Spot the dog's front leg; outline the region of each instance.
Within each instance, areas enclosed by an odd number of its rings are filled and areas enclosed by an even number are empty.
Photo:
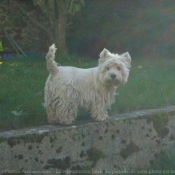
[[[107,120],[105,119],[109,116],[108,115],[106,108],[106,105],[101,103],[97,103],[93,105],[91,109],[91,116],[94,120],[98,121],[102,121]]]

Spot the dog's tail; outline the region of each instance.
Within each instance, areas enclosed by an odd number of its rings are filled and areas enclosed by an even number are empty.
[[[53,44],[53,45],[49,47],[49,50],[46,56],[47,64],[47,68],[49,72],[53,75],[57,74],[58,71],[57,64],[54,60],[55,58],[55,54],[57,47],[56,49],[55,44]]]

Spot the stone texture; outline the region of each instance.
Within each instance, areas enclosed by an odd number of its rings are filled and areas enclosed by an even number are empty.
[[[69,172],[74,171],[91,174],[106,173],[119,173],[120,171],[129,172],[134,169],[149,167],[159,156],[162,151],[170,151],[174,149],[175,143],[175,106],[165,107],[166,108],[140,111],[113,116],[104,122],[89,122],[66,127],[60,126],[51,126],[51,125],[27,129],[9,131],[0,133],[0,167],[1,173],[23,172],[20,174],[58,174],[65,171]]]

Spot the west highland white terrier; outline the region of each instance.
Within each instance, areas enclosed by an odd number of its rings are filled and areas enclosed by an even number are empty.
[[[110,53],[106,48],[100,54],[99,62],[97,67],[85,69],[73,67],[65,66],[57,66],[57,63],[54,61],[56,49],[54,44],[50,47],[46,56],[47,64],[47,68],[50,73],[45,85],[45,107],[47,112],[48,118],[48,122],[52,124],[61,124],[68,125],[72,123],[75,119],[79,108],[84,108],[90,111],[92,118],[97,121],[101,121],[105,120],[108,116],[107,110],[115,101],[115,93],[118,86],[127,82],[131,65],[131,58],[128,52],[121,55],[115,54]]]

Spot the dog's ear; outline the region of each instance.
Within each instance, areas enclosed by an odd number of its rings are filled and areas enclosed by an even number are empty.
[[[102,52],[101,52],[99,56],[101,57],[99,58],[104,58],[108,56],[110,53],[107,49],[104,48]]]
[[[107,59],[111,57],[112,57],[112,55],[108,50],[104,48],[102,52],[101,52],[99,56],[100,56],[99,60],[99,64],[101,64]]]
[[[127,67],[127,68],[131,68],[131,57],[129,53],[127,52],[121,55],[123,59],[123,61]]]

